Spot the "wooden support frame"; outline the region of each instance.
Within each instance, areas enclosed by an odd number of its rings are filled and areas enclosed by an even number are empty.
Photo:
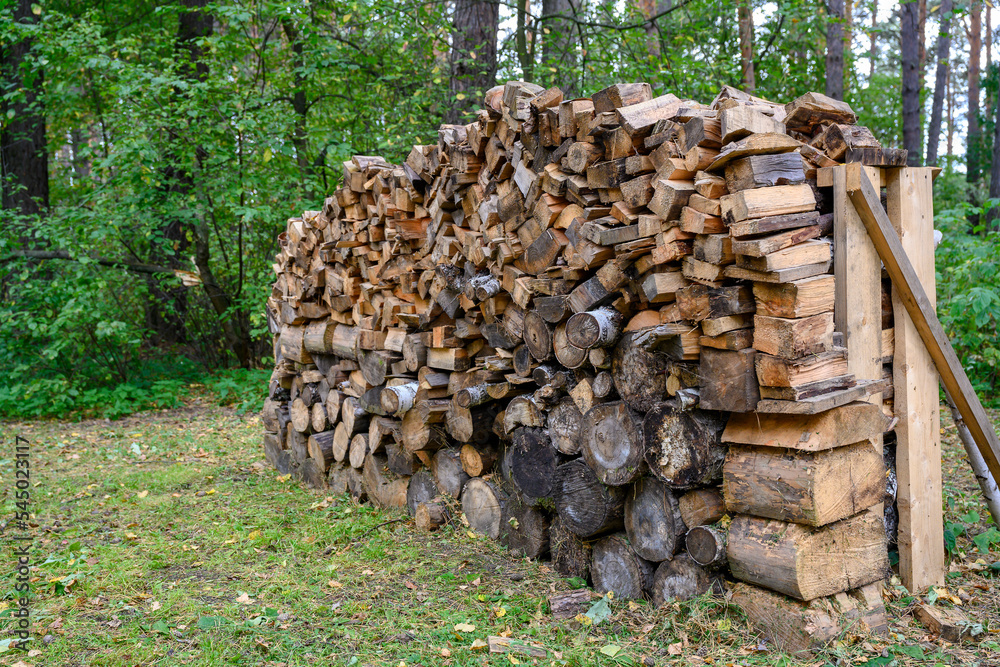
[[[881,323],[881,263],[877,252],[847,192],[847,171],[845,166],[831,167],[834,203],[834,264],[835,284],[834,329],[842,333],[848,353],[848,371],[859,380],[882,380]],[[874,393],[863,399],[874,404],[882,405],[882,393]],[[879,169],[864,167],[869,177],[877,183],[880,178]]]
[[[933,303],[928,296],[917,272],[907,255],[899,236],[893,228],[888,215],[882,208],[878,190],[860,165],[847,165],[847,190],[893,282],[895,295],[903,306],[934,364],[947,391],[953,399],[994,479],[1000,477],[1000,442],[981,404],[936,315]],[[900,196],[910,198],[914,193],[900,189]],[[927,554],[917,554],[923,558]]]
[[[939,378],[932,359],[901,299],[898,287],[893,286],[893,300],[895,344],[893,362],[894,410],[899,419],[896,429],[897,504],[899,513],[899,570],[903,585],[913,593],[944,583],[945,568],[940,429]],[[886,187],[888,217],[933,309],[936,302],[933,222],[933,180],[931,168],[901,168],[887,170]]]

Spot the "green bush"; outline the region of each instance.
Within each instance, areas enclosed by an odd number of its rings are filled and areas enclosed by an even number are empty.
[[[1000,232],[987,229],[984,223],[988,211],[997,204],[997,200],[989,200],[981,207],[954,200],[951,206],[938,211],[935,217],[935,227],[943,233],[943,239],[936,252],[937,306],[939,318],[968,374],[975,389],[985,403],[997,405],[998,367],[1000,360],[1000,340],[997,336],[997,326],[1000,321],[1000,284],[997,280],[1000,270]],[[950,184],[947,179],[942,185],[947,193]]]

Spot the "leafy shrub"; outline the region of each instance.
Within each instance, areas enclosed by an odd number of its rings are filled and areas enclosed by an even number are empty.
[[[1000,231],[986,229],[985,222],[988,211],[998,203],[990,199],[982,208],[961,202],[938,212],[934,224],[944,235],[936,255],[938,315],[975,388],[985,403],[997,404],[998,366],[1000,359],[1000,340],[996,337],[997,326],[1000,321],[1000,283],[996,282],[1000,271]]]

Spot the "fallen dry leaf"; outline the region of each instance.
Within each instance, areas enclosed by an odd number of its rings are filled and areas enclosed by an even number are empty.
[[[248,594],[244,592],[235,601],[242,604],[248,604],[246,605],[253,604],[254,600],[250,598]]]

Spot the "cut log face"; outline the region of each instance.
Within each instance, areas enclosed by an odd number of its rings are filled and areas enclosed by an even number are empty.
[[[592,543],[583,540],[563,524],[561,517],[557,516],[551,523],[549,531],[550,539],[551,560],[553,569],[564,577],[576,577],[589,581],[590,567],[592,556]]]
[[[621,529],[624,524],[624,507],[627,490],[623,487],[610,487],[603,484],[584,461],[578,459],[560,466],[557,472],[556,510],[564,527],[575,535],[586,538]]]
[[[667,367],[667,359],[665,355],[652,352],[636,341],[644,330],[638,330],[624,334],[615,348],[612,358],[611,372],[617,392],[631,408],[640,412],[645,412],[664,399],[666,394],[665,379]]]
[[[640,477],[645,470],[645,447],[641,417],[624,403],[619,401],[596,405],[584,415],[581,433],[581,454],[603,483],[615,486],[627,484]]]
[[[821,526],[849,517],[882,501],[885,489],[885,466],[881,448],[868,441],[817,452],[802,452],[784,449],[731,446],[726,458],[723,489],[727,508],[733,512],[777,519],[816,526]]]
[[[712,589],[714,579],[705,568],[696,563],[686,554],[681,554],[670,560],[660,563],[654,574],[652,588],[652,600],[655,606],[661,606],[671,600],[687,600],[707,592]]]
[[[697,410],[683,412],[670,403],[661,403],[647,413],[643,426],[646,445],[646,459],[652,472],[673,489],[685,489],[706,485],[720,477],[726,451],[721,438],[726,419],[713,412]]]
[[[544,430],[533,428],[518,428],[511,435],[511,447],[509,463],[512,481],[523,494],[532,498],[547,498],[552,496],[555,490],[556,474],[559,459],[556,451]]]
[[[760,399],[760,392],[755,364],[755,351],[751,349],[735,351],[719,350],[708,348],[701,351],[700,373],[702,380],[700,399],[700,406],[705,409],[733,412],[750,412],[755,409]]]
[[[625,529],[631,546],[641,557],[654,562],[666,561],[672,558],[678,549],[686,529],[682,520],[677,499],[673,492],[658,479],[646,476],[636,484],[632,492],[628,496],[625,507]]]
[[[685,537],[685,544],[688,556],[697,564],[706,568],[718,568],[726,563],[726,549],[728,534],[728,530],[720,526],[711,526],[703,525],[692,527]]]
[[[515,493],[509,496],[504,508],[500,529],[500,542],[506,546],[516,555],[537,559],[547,556],[550,548],[550,519],[544,511],[525,502],[519,494]]]
[[[461,465],[460,449],[449,447],[438,450],[434,455],[432,461],[432,471],[440,492],[454,498],[460,498],[466,485],[470,478]]]
[[[631,547],[624,533],[618,533],[601,539],[594,545],[591,567],[591,573],[595,590],[602,594],[613,591],[617,599],[641,599],[653,584],[654,564],[641,558]]]
[[[409,483],[406,496],[406,506],[411,516],[416,516],[417,509],[418,505],[425,503],[438,496],[438,492],[437,484],[433,476],[429,471],[421,470],[410,477]]]
[[[884,579],[889,567],[884,524],[880,513],[868,510],[857,515],[819,528],[780,521],[737,514],[729,528],[727,555],[732,574],[736,579],[763,586],[805,601],[852,589]]]
[[[479,478],[473,478],[466,484],[462,500],[462,508],[472,530],[477,533],[495,539],[499,537],[503,512],[503,507],[507,501],[507,496],[492,483]]]
[[[580,453],[580,436],[583,418],[582,413],[570,397],[564,397],[550,410],[547,422],[552,443],[560,453],[571,456]]]

